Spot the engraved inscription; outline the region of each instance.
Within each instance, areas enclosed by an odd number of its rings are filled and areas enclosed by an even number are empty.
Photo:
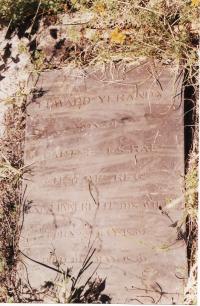
[[[95,207],[93,202],[85,201],[87,202],[77,202],[73,201],[59,200],[61,201],[50,203],[46,203],[45,202],[43,206],[36,206],[34,205],[30,208],[29,213],[43,214],[45,215],[49,213],[50,214],[53,212],[57,214],[67,214],[70,212],[83,211],[87,211],[87,212],[95,210]],[[136,210],[153,209],[158,210],[160,206],[161,207],[166,205],[167,201],[167,195],[163,200],[159,200],[145,199],[141,202],[138,200],[139,201],[127,200],[126,199],[119,201],[120,200],[106,201],[108,202],[102,201],[99,205],[99,210],[104,210],[108,211],[113,210],[133,210],[136,214]]]
[[[139,100],[143,100],[155,98],[159,98],[162,96],[162,92],[158,90],[155,91],[151,90],[139,90],[137,86],[135,85],[136,86],[132,86],[132,91],[133,89],[135,90],[131,92],[128,94],[120,94],[113,96],[109,95],[87,96],[81,96],[63,95],[59,98],[52,97],[45,94],[45,98],[46,100],[42,102],[45,103],[47,109],[52,110],[56,108],[64,107],[79,107],[94,103],[97,104],[119,104],[117,103],[136,104],[138,99]],[[39,102],[39,106],[40,108],[40,104]]]

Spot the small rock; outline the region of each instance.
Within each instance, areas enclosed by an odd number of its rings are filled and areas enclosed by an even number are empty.
[[[92,12],[87,11],[82,13],[79,12],[72,15],[66,14],[60,16],[60,21],[61,19],[62,24],[66,25],[70,25],[83,24],[90,22],[95,16],[96,15]]]

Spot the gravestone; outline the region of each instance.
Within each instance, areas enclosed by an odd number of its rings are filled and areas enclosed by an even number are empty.
[[[64,267],[73,267],[73,272],[77,273],[90,247],[96,248],[91,269],[99,265],[94,277],[107,278],[105,291],[112,299],[112,303],[153,304],[164,304],[181,303],[186,269],[186,250],[182,226],[184,202],[183,192],[184,158],[183,123],[183,107],[181,93],[181,78],[174,69],[147,62],[143,62],[134,66],[116,66],[96,67],[84,70],[68,68],[43,72],[40,76],[34,96],[28,107],[25,148],[25,164],[31,168],[31,175],[27,175],[27,187],[26,194],[31,203],[24,217],[24,226],[21,237],[20,246],[24,253],[33,259],[52,266],[51,251],[55,250],[57,257]],[[53,279],[55,273],[27,259],[26,264],[31,284],[37,288],[45,281]]]

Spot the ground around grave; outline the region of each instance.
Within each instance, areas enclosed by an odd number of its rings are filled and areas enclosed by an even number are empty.
[[[24,209],[24,197],[21,193],[21,186],[24,173],[29,170],[23,166],[23,151],[25,127],[26,106],[31,97],[37,94],[34,89],[41,71],[59,68],[67,65],[81,67],[112,62],[114,64],[122,62],[127,65],[145,58],[157,59],[164,65],[172,64],[181,66],[185,71],[185,78],[184,82],[187,101],[186,121],[187,145],[186,149],[185,202],[185,216],[187,231],[189,274],[188,282],[185,291],[185,304],[196,304],[197,276],[196,251],[197,247],[197,191],[198,173],[197,169],[198,157],[198,106],[196,102],[198,94],[197,87],[198,73],[197,60],[199,0],[175,0],[171,1],[157,0],[118,1],[110,0],[75,0],[64,1],[32,0],[28,2],[24,0],[0,0],[0,109],[1,113],[0,118],[0,220],[1,224],[0,235],[0,302],[19,302],[38,301],[42,297],[36,292],[31,291],[27,284],[21,284],[20,276],[16,271],[16,266],[21,257],[18,243],[22,225]],[[103,282],[98,283],[94,282],[87,293],[83,293],[82,303],[98,301],[105,286]],[[54,292],[55,301],[61,301],[57,288]],[[76,293],[71,300],[78,298],[76,289]]]

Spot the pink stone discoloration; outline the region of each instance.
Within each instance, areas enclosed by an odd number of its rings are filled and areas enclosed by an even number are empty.
[[[168,68],[158,67],[159,83],[150,75],[151,65],[147,63],[122,74],[118,69],[94,72],[68,71],[64,69],[42,73],[38,86],[46,92],[43,96],[35,99],[28,109],[25,156],[25,162],[32,165],[32,175],[28,183],[27,194],[28,198],[33,201],[29,213],[25,215],[25,222],[21,242],[21,249],[35,259],[51,265],[50,252],[53,246],[65,267],[72,266],[75,271],[79,268],[91,242],[98,249],[94,257],[94,264],[102,263],[96,273],[102,277],[107,277],[106,292],[111,295],[113,303],[139,303],[135,299],[139,296],[153,296],[153,300],[146,297],[139,299],[144,303],[151,303],[159,297],[156,286],[160,285],[167,294],[162,297],[159,304],[172,304],[172,299],[177,303],[181,303],[183,279],[178,279],[176,275],[184,276],[186,265],[185,245],[183,240],[177,240],[177,229],[170,225],[180,219],[183,202],[184,147],[183,138],[183,108],[181,104],[181,95],[176,96],[180,91],[180,85],[177,89],[174,82],[175,73]],[[38,287],[44,281],[53,276],[51,272],[27,261],[31,282]],[[178,199],[176,206],[167,211],[168,216],[164,213],[167,202]],[[133,286],[145,290],[135,290]]]

